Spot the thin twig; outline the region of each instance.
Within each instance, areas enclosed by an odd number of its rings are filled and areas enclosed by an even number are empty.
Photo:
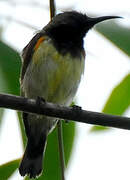
[[[18,96],[4,94],[0,94],[0,107],[3,108],[13,109],[15,110],[22,111],[30,113],[39,114],[57,118],[66,119],[69,121],[81,122],[91,124],[104,126],[117,128],[130,130],[130,117],[127,117],[112,115],[96,112],[89,111],[83,110],[79,108],[68,107],[51,103],[41,101],[40,105],[39,107],[36,100]]]
[[[60,157],[61,169],[62,180],[65,180],[65,174],[64,176],[65,166],[65,162],[64,151],[63,136],[62,127],[62,123],[60,120],[57,125],[58,134],[58,138],[59,152]]]
[[[65,180],[65,173],[64,175],[65,169],[65,164],[64,151],[63,138],[62,127],[62,123],[60,120],[57,125],[58,140],[59,152],[60,160],[61,172],[61,176],[62,180]],[[54,0],[50,0],[50,17],[51,21],[52,19],[56,14],[56,9],[55,2]]]
[[[56,15],[55,2],[54,0],[50,0],[50,19],[51,19]]]

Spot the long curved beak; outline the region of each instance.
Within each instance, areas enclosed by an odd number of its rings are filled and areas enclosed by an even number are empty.
[[[88,25],[89,23],[90,27],[89,28],[93,27],[95,25],[100,22],[107,20],[119,18],[123,18],[119,16],[103,16],[101,17],[92,18],[88,17],[87,22]]]

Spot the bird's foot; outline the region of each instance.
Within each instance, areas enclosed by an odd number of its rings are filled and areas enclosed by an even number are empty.
[[[36,102],[38,105],[42,103],[42,102],[45,103],[46,101],[43,97],[37,96],[36,101]]]
[[[72,107],[74,111],[81,111],[82,109],[82,107],[80,106],[74,105],[70,106]]]
[[[75,105],[74,106],[73,104],[72,109],[77,117],[79,117],[82,111],[82,107]]]
[[[69,107],[72,107],[73,110],[77,112],[75,113],[80,113],[82,109],[82,108],[83,107],[79,106],[73,104]],[[65,123],[69,123],[69,121],[67,120],[65,120]]]
[[[37,95],[36,102],[37,106],[40,110],[41,105],[47,101],[42,97],[38,96]]]

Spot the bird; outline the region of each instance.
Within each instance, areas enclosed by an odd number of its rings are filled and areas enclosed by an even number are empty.
[[[45,27],[35,34],[31,40],[26,46],[23,50],[22,55],[22,65],[20,78],[21,96],[29,98],[36,99],[40,97],[49,102],[62,105],[69,106],[71,103],[76,93],[80,83],[82,76],[84,72],[85,65],[85,61],[84,38],[90,29],[95,25],[100,22],[107,20],[121,17],[117,16],[109,16],[93,17],[89,17],[84,13],[79,12],[75,11],[66,11],[56,15]],[[31,178],[35,178],[41,175],[43,167],[42,164],[46,146],[48,134],[52,132],[58,122],[57,118],[23,112],[22,116],[25,128],[27,139],[27,143],[25,151],[19,167],[19,171],[22,177],[23,176],[27,175]]]

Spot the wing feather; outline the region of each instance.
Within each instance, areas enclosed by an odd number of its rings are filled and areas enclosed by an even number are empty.
[[[32,54],[33,56],[34,48],[35,46],[40,37],[44,36],[44,34],[40,32],[38,33],[37,33],[27,45],[23,50],[22,55],[23,62],[21,71],[21,75],[20,80],[22,81],[24,77],[26,70],[31,60]]]

